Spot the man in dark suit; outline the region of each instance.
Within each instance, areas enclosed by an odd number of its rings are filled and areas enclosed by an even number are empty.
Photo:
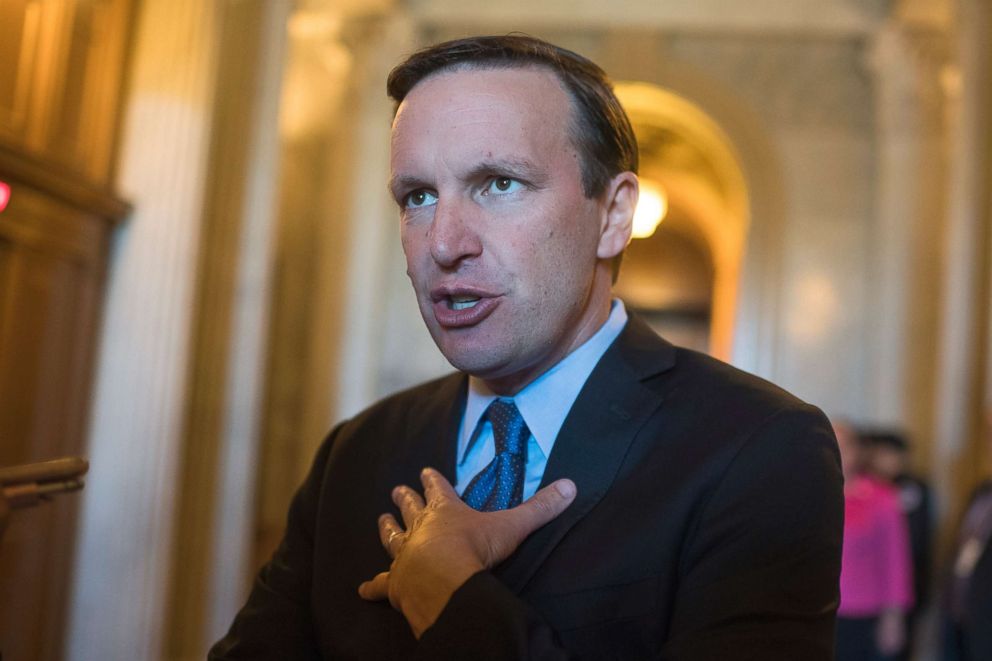
[[[425,321],[441,351],[462,372],[390,397],[331,431],[291,508],[285,540],[259,576],[251,596],[211,658],[511,659],[515,658],[832,659],[843,508],[842,482],[835,442],[823,414],[769,384],[702,355],[674,348],[626,313],[610,292],[637,200],[637,155],[632,130],[602,71],[588,60],[539,40],[514,36],[459,40],[416,53],[390,75],[389,92],[399,105],[393,127],[390,189],[401,210],[401,232],[408,270]]]

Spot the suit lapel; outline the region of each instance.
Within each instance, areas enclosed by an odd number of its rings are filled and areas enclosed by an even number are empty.
[[[529,537],[495,573],[511,589],[520,593],[547,556],[570,529],[595,507],[612,485],[634,437],[661,404],[659,393],[642,382],[671,368],[675,361],[675,350],[633,315],[624,330],[597,365],[579,395],[559,433],[542,479],[541,487],[566,476],[577,484],[576,501],[559,517]]]
[[[455,467],[458,429],[465,405],[467,376],[457,373],[426,386],[434,389],[430,397],[417,397],[422,404],[418,409],[410,411],[408,416],[397,433],[401,436],[396,447],[382,462],[386,469],[381,474],[380,486],[388,496],[394,486],[405,484],[421,491],[420,470],[428,466],[439,470],[451,483],[455,484]]]

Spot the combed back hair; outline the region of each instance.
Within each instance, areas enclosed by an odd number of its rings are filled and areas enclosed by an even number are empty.
[[[608,78],[600,67],[581,55],[536,38],[515,34],[503,36],[481,36],[449,41],[420,50],[392,70],[387,81],[387,93],[399,105],[418,83],[439,72],[472,69],[493,69],[527,67],[543,67],[554,73],[571,98],[573,105],[570,130],[571,141],[582,157],[582,182],[585,195],[591,198],[602,194],[613,177],[624,171],[638,172],[638,148],[630,122],[614,93]]]

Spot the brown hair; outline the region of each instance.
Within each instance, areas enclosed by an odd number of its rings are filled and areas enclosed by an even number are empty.
[[[620,104],[604,71],[587,58],[539,39],[523,35],[481,36],[445,42],[418,51],[392,70],[387,81],[387,93],[398,105],[419,82],[441,71],[480,68],[508,68],[534,66],[545,67],[554,73],[570,96],[574,106],[570,132],[573,144],[582,156],[582,182],[585,195],[591,198],[602,194],[613,177],[624,171],[638,172],[638,152],[636,140],[628,118]]]

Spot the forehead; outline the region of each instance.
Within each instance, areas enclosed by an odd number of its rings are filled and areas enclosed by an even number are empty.
[[[554,73],[542,67],[529,66],[509,68],[461,68],[439,72],[418,83],[399,106],[393,125],[392,144],[393,157],[410,157],[412,152],[439,149],[450,151],[455,148],[462,152],[481,149],[490,156],[502,150],[525,149],[529,151],[562,148],[567,144],[572,107],[569,96]]]

